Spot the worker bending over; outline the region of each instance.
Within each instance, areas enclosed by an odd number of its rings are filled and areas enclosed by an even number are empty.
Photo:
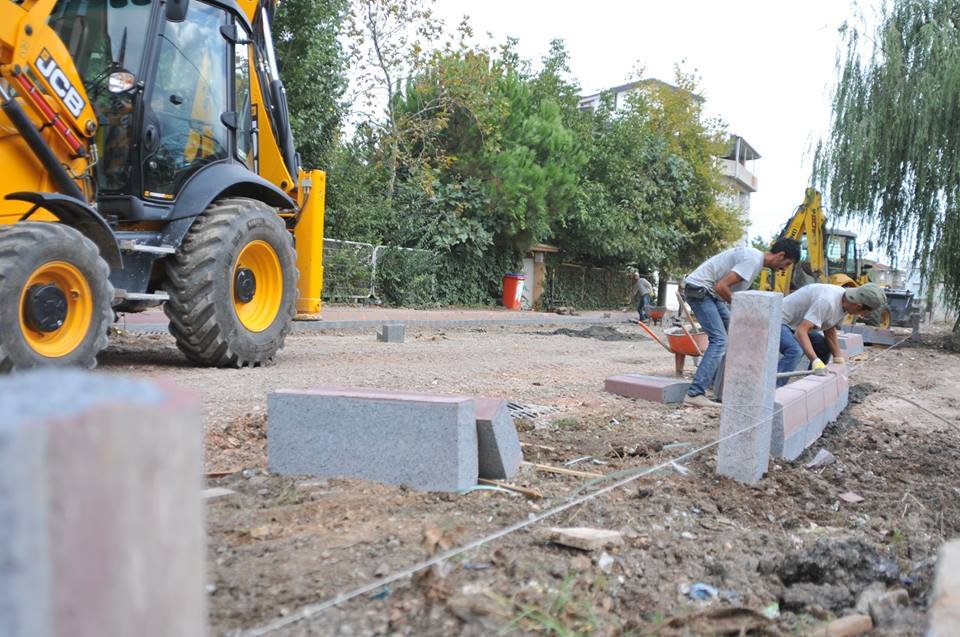
[[[685,277],[683,295],[708,338],[708,346],[701,360],[684,402],[696,406],[719,406],[719,403],[706,398],[706,391],[713,381],[725,352],[730,315],[727,304],[731,302],[733,292],[749,289],[764,266],[778,272],[800,261],[800,243],[795,239],[781,238],[772,245],[769,251],[765,252],[749,247],[732,248],[710,258]]]
[[[634,297],[638,297],[637,311],[639,316],[639,320],[643,322],[648,321],[648,316],[646,310],[651,304],[651,299],[653,292],[652,284],[638,272],[633,272],[633,285],[630,291],[627,300],[628,305]]]
[[[885,294],[877,285],[870,283],[857,288],[848,288],[827,284],[813,284],[805,286],[789,294],[783,301],[778,373],[794,371],[804,354],[811,362],[810,368],[815,371],[823,368],[832,358],[835,363],[843,363],[836,330],[847,314],[864,316],[883,306],[885,302]],[[777,386],[783,386],[789,379],[785,377],[777,379]]]

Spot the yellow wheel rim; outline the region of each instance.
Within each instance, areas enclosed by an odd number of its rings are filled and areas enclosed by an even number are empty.
[[[85,276],[72,264],[60,261],[44,263],[33,272],[21,290],[19,316],[21,331],[28,345],[38,354],[50,358],[60,358],[68,355],[78,347],[87,335],[93,321],[94,302],[90,286]],[[54,285],[64,294],[66,301],[66,317],[62,325],[53,331],[42,331],[33,327],[26,318],[29,289],[37,285]]]
[[[282,268],[277,254],[271,245],[264,241],[256,240],[247,244],[240,253],[234,266],[231,278],[231,290],[235,311],[242,325],[251,332],[262,332],[272,324],[280,309],[283,293]],[[238,295],[236,287],[238,276],[252,276],[255,282],[255,291],[249,299],[244,298],[242,294]]]

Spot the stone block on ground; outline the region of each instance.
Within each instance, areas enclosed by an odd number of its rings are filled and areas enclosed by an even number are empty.
[[[401,323],[396,324],[384,324],[377,336],[378,341],[392,343],[400,343],[404,342],[405,325]]]
[[[510,479],[516,474],[523,459],[521,446],[512,417],[504,400],[478,397],[474,401],[475,415],[477,431],[479,460],[478,465],[479,478],[487,479]]]
[[[955,539],[941,546],[937,562],[933,586],[929,595],[929,605],[927,637],[954,637],[960,634],[960,539]]]
[[[605,391],[625,397],[669,404],[673,404],[682,402],[691,383],[677,379],[637,374],[621,374],[606,378],[604,385]]]
[[[778,293],[747,291],[734,293],[733,298],[725,366],[723,402],[721,409],[720,440],[716,469],[718,473],[746,483],[756,483],[768,469],[771,444],[774,404],[775,376],[778,362],[782,295]]]
[[[859,324],[841,326],[843,332],[849,334],[857,334],[861,336],[864,344],[894,345],[901,340],[896,333],[889,329],[887,329]]]
[[[308,474],[317,477],[353,477],[407,486],[425,491],[456,491],[476,485],[478,477],[478,439],[473,398],[460,396],[442,396],[330,386],[306,390],[280,390],[268,394],[268,426],[267,437],[268,465],[271,471],[287,475]]]
[[[86,637],[118,635],[199,637],[207,633],[205,562],[202,491],[202,417],[197,396],[154,381],[71,370],[42,370],[0,378],[0,590],[0,635],[7,637]]]
[[[806,428],[808,423],[806,399],[805,393],[788,386],[783,386],[775,390],[775,409],[771,435],[771,454],[789,460],[793,460],[800,456],[805,448],[807,435]]]
[[[624,543],[622,534],[618,531],[580,527],[571,527],[567,528],[557,527],[549,527],[542,534],[547,541],[586,551],[593,551]]]
[[[842,333],[838,335],[838,342],[841,350],[847,359],[864,353],[864,343],[862,335],[855,333]]]

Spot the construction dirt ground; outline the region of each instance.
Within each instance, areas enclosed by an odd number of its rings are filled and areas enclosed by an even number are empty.
[[[212,635],[231,635],[297,615],[301,608],[351,590],[614,482],[623,472],[657,465],[717,440],[720,414],[708,410],[628,400],[602,392],[605,376],[627,372],[671,376],[674,358],[626,322],[615,326],[407,328],[404,343],[382,343],[369,331],[292,333],[275,367],[242,370],[204,369],[189,365],[167,334],[117,333],[100,359],[100,371],[162,377],[201,393],[206,417],[205,453],[208,487],[223,487],[236,493],[208,500],[208,588]],[[276,635],[687,634],[813,634],[883,589],[906,588],[910,598],[889,625],[870,634],[919,635],[923,631],[927,597],[938,547],[960,533],[960,358],[942,348],[948,333],[926,330],[921,344],[868,348],[861,361],[851,361],[849,405],[836,423],[794,463],[772,461],[767,476],[754,488],[715,475],[715,448],[420,572],[276,630]],[[505,398],[518,406],[515,417],[526,461],[608,476],[599,478],[549,473],[526,464],[511,483],[543,492],[542,500],[488,488],[461,494],[424,493],[358,480],[278,477],[266,474],[266,393],[281,388],[306,388],[323,383]],[[620,530],[623,544],[586,553],[544,541],[541,531],[550,526]],[[832,453],[836,461],[818,468],[804,468],[820,448]]]

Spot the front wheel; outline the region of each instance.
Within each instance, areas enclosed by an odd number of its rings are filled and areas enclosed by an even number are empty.
[[[259,201],[241,198],[217,200],[201,214],[191,228],[177,253],[167,264],[167,290],[170,296],[164,307],[170,322],[170,329],[181,351],[193,362],[208,366],[255,366],[271,363],[290,330],[296,307],[298,275],[291,235],[274,209]]]
[[[75,229],[58,223],[20,222],[0,228],[0,372],[43,366],[64,366],[95,367],[97,353],[107,344],[107,331],[113,320],[112,305],[114,290],[109,281],[109,267],[101,257],[95,244]]]

